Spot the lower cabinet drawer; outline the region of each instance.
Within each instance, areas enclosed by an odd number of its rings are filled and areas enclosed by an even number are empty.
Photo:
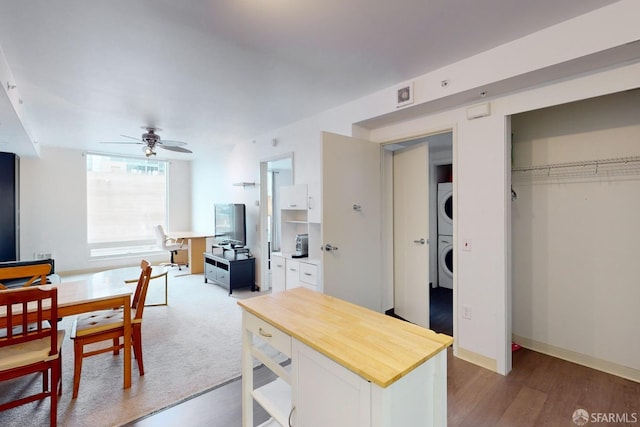
[[[209,279],[215,279],[216,275],[216,268],[213,266],[209,264],[205,263],[205,276]]]
[[[224,284],[228,286],[230,282],[229,276],[229,271],[219,268],[217,268],[216,275],[216,280],[219,282]]]
[[[300,281],[312,285],[317,285],[317,273],[318,269],[316,265],[309,264],[305,263],[300,263]]]
[[[245,328],[288,357],[291,357],[291,337],[267,322],[245,311],[243,313],[243,317],[245,324]]]

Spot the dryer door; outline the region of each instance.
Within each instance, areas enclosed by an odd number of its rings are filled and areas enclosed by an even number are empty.
[[[451,236],[440,236],[438,244],[438,286],[453,289],[453,245]]]
[[[452,183],[440,183],[438,186],[438,235],[453,235],[453,202]]]

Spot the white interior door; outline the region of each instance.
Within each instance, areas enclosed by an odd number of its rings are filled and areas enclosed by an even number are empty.
[[[322,136],[322,248],[323,284],[325,293],[377,311],[382,311],[381,248],[381,163],[380,146],[375,143],[335,134],[324,132]]]
[[[424,327],[429,328],[429,208],[428,147],[425,142],[393,153],[394,237],[394,313],[407,320]]]

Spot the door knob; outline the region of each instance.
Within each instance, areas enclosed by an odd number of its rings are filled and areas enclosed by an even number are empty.
[[[327,244],[323,247],[321,247],[321,250],[328,251],[328,252],[333,251],[337,251],[338,249],[339,248],[331,245],[332,244]]]
[[[418,240],[414,240],[414,244],[415,243],[423,245],[428,242],[423,238],[422,238]]]

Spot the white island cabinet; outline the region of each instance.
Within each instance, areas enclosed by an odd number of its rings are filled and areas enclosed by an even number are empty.
[[[257,401],[273,418],[265,425],[301,427],[344,427],[446,426],[447,420],[446,348],[452,344],[452,338],[305,288],[299,288],[239,301],[243,310],[243,427],[253,427],[253,400]],[[279,376],[277,380],[257,390],[253,390],[253,372],[254,358],[258,359]],[[290,359],[290,372],[256,346],[257,336]]]

